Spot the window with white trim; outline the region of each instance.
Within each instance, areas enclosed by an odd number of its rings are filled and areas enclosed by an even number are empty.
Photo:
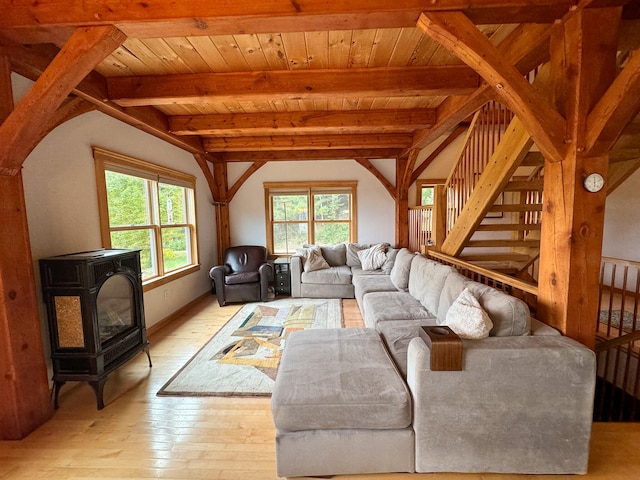
[[[98,148],[94,148],[102,240],[104,248],[122,248],[139,249],[144,282],[151,283],[160,279],[166,279],[180,273],[188,273],[198,268],[197,241],[195,206],[195,180],[194,176]]]

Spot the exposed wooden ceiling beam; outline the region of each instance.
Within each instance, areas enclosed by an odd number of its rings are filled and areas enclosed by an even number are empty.
[[[390,195],[395,202],[397,195],[397,191],[394,185],[373,165],[369,159],[364,158],[355,159],[358,163],[372,174],[380,182]]]
[[[324,150],[313,149],[311,150],[292,150],[237,152],[224,152],[219,155],[219,161],[226,162],[243,162],[266,161],[313,161],[322,160],[369,159],[394,159],[399,156],[402,149],[398,148],[389,148],[385,149],[346,149]]]
[[[157,109],[150,107],[141,107],[123,108],[113,103],[104,100],[107,96],[106,80],[101,75],[94,71],[82,80],[73,90],[74,94],[95,105],[96,109],[110,116],[168,142],[191,153],[205,154],[201,138],[178,136],[171,134],[168,130],[168,121],[166,116]],[[0,40],[0,48],[9,57],[13,71],[33,81],[37,81],[59,50],[51,46],[32,46],[26,47]]]
[[[516,65],[519,71],[524,74],[548,60],[549,56],[549,46],[550,28],[546,25],[527,24],[519,26],[496,47],[506,61]],[[437,122],[435,126],[429,129],[418,131],[414,134],[414,142],[411,148],[423,148],[436,139],[452,130],[459,123],[471,115],[495,95],[491,85],[484,83],[472,94],[465,97],[449,97],[438,107]]]
[[[635,118],[640,110],[640,54],[633,54],[627,64],[589,114],[587,121],[588,134],[586,140],[586,149],[596,155],[610,150],[628,123]]]
[[[575,0],[539,0],[535,2],[523,0],[484,0],[478,3],[465,0],[428,1],[420,0],[352,0],[348,2],[318,2],[314,0],[273,0],[269,2],[256,2],[252,0],[223,0],[212,2],[176,2],[172,0],[151,0],[144,2],[123,2],[119,0],[103,0],[99,2],[73,2],[61,8],[58,0],[40,0],[36,2],[13,2],[11,8],[5,9],[0,20],[0,28],[16,35],[40,42],[63,39],[64,35],[70,33],[69,26],[114,24],[130,38],[150,38],[234,34],[353,29],[397,28],[414,26],[421,12],[462,11],[477,24],[503,23],[505,18],[514,23],[548,23],[560,18],[575,4]],[[619,0],[600,0],[597,4],[624,4]]]
[[[495,90],[497,97],[521,118],[529,130],[535,142],[548,159],[558,161],[562,160],[565,149],[566,121],[555,109],[548,100],[532,87],[512,63],[507,61],[480,31],[461,13],[452,13],[422,14],[417,26],[481,74],[488,84]]]
[[[169,128],[172,133],[179,135],[205,135],[228,136],[285,134],[296,132],[305,133],[321,132],[326,133],[380,133],[409,132],[419,128],[429,128],[436,122],[436,109],[400,109],[394,110],[339,111],[317,111],[270,113],[242,114],[186,115],[169,117]]]
[[[375,134],[371,135],[361,134],[352,135],[289,135],[266,137],[236,137],[204,138],[205,149],[210,152],[248,151],[261,150],[298,150],[321,149],[349,149],[404,148],[412,142],[412,134]]]
[[[467,66],[429,66],[425,67],[399,67],[314,70],[297,70],[165,75],[159,76],[112,77],[107,79],[109,99],[122,106],[162,105],[171,104],[190,104],[207,101],[249,101],[266,98],[283,100],[340,97],[443,95],[469,94],[479,86],[480,79],[477,73]]]
[[[607,178],[607,195],[609,195],[621,185],[640,168],[640,155],[629,161],[621,162],[609,165],[609,168]]]
[[[65,100],[76,85],[101,61],[125,40],[125,36],[113,27],[79,28],[51,62],[38,80],[20,101],[0,126],[0,171],[10,175],[16,175],[28,155],[38,143],[57,109]]]

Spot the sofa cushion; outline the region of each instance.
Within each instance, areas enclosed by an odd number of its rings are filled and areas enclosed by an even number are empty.
[[[350,267],[354,280],[355,285],[355,278],[363,276],[365,277],[376,276],[380,276],[389,278],[389,275],[384,273],[382,269],[372,270],[363,270],[361,266]],[[394,288],[395,291],[395,287]]]
[[[350,267],[361,266],[361,262],[358,256],[358,251],[366,249],[372,246],[368,244],[346,243],[346,264]]]
[[[441,293],[439,301],[437,315],[439,325],[444,325],[446,322],[446,314],[450,307],[464,289],[466,285],[470,280],[468,278],[454,270],[454,271],[449,274],[445,280]]]
[[[366,271],[373,271],[381,268],[386,260],[386,252],[385,254],[386,247],[382,244],[377,244],[369,248],[360,250],[357,253],[360,260],[362,269]]]
[[[471,293],[468,288],[465,288],[447,311],[445,324],[451,328],[459,337],[466,339],[482,339],[488,337],[490,332],[493,327],[493,323],[487,313],[483,310],[478,301]]]
[[[299,256],[303,258],[303,267],[305,271],[310,272],[322,269],[329,268],[329,265],[324,258],[321,251],[320,247],[316,246],[309,246],[304,248],[296,250],[296,256]]]
[[[365,293],[372,292],[385,291],[398,292],[397,290],[391,281],[389,276],[383,274],[379,271],[373,272],[359,271],[363,273],[356,273],[360,270],[353,268],[352,271],[353,276],[352,281],[356,289],[361,288]],[[368,276],[367,273],[371,273]]]
[[[252,283],[260,281],[260,277],[259,272],[246,272],[231,274],[225,276],[225,284],[229,285],[249,283]]]
[[[390,272],[390,276],[391,280],[397,289],[403,291],[408,291],[409,275],[413,258],[416,256],[406,248],[402,248],[397,254],[394,264]]]
[[[411,265],[408,287],[409,293],[414,297],[419,300],[421,304],[435,316],[437,315],[440,298],[447,276],[456,270],[453,267],[441,264],[421,256],[416,256]]]
[[[530,312],[528,307],[525,302],[513,296],[478,282],[470,281],[466,286],[477,299],[482,307],[490,316],[494,326],[490,333],[490,336],[500,337],[501,336],[521,336],[530,334]]]
[[[367,316],[366,307],[363,302],[365,294],[366,295],[373,292],[397,292],[397,290],[391,281],[388,275],[381,274],[379,275],[353,275],[354,294],[361,312],[363,318]]]
[[[494,323],[489,336],[509,336],[530,335],[531,321],[529,307],[521,300],[496,289],[467,278],[457,272],[453,272],[447,278],[442,290],[438,312],[438,322],[442,325],[446,324],[446,314],[451,305],[465,288],[468,288]]]
[[[311,329],[293,332],[289,337],[282,356],[273,392],[271,404],[274,422],[278,431],[297,431],[319,429],[395,429],[409,427],[412,418],[410,393],[384,346],[379,334],[374,329],[350,328],[346,329]]]
[[[331,267],[340,266],[346,265],[346,245],[343,243],[339,244],[327,246],[320,246],[320,248],[322,255],[326,261]]]
[[[386,259],[384,263],[381,268],[382,272],[389,275],[393,267],[398,253],[400,249],[394,248],[388,248],[386,254]]]
[[[345,265],[333,267],[312,271],[302,271],[301,278],[302,283],[329,284],[351,284],[352,280],[352,276],[350,268]]]
[[[316,248],[316,247],[320,248],[321,253],[323,257],[329,266],[340,266],[346,264],[346,245],[343,243],[339,244],[331,245],[324,245],[320,246],[312,244],[303,244],[303,249]]]
[[[390,354],[403,377],[406,379],[407,373],[407,353],[409,344],[412,339],[419,336],[419,330],[421,326],[432,326],[436,325],[435,318],[430,319],[383,322],[379,323],[376,328],[380,334]]]
[[[419,301],[406,292],[396,292],[372,292],[365,295],[363,299],[363,304],[365,313],[363,317],[367,327],[376,327],[380,322],[400,320],[419,320],[436,318],[422,306]]]

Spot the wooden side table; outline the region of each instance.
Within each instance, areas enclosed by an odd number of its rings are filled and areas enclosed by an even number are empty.
[[[290,257],[279,257],[274,260],[273,264],[275,277],[275,295],[291,295],[291,282],[290,261]]]

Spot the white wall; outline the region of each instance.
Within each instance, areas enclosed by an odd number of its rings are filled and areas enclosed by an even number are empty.
[[[464,144],[465,135],[461,135],[444,149],[437,158],[432,161],[420,175],[418,179],[447,179],[451,171],[452,165],[456,162],[459,157]],[[421,151],[416,162],[416,166],[419,166],[449,135],[444,135]],[[409,205],[414,206],[418,205],[417,198],[416,184],[414,183],[410,188],[408,193]]]
[[[395,204],[389,193],[373,175],[353,160],[319,161],[273,162],[268,163],[251,176],[238,191],[230,204],[231,244],[251,244],[266,245],[265,199],[263,182],[294,181],[354,180],[358,182],[357,190],[358,242],[367,243],[394,242],[395,230]],[[373,163],[393,185],[395,182],[395,160],[379,160]],[[233,163],[227,168],[230,185],[245,171],[249,164],[243,163]]]
[[[101,248],[97,192],[92,147],[97,146],[194,175],[196,179],[196,205],[199,250],[201,269],[197,272],[145,293],[144,302],[147,328],[152,326],[183,306],[210,290],[209,270],[215,263],[215,216],[210,192],[206,180],[192,155],[159,139],[98,112],[90,112],[67,122],[53,130],[34,150],[24,163],[23,176],[31,246],[38,291],[40,287],[38,259],[49,256]],[[14,94],[18,97],[29,88],[30,81],[14,75]],[[46,313],[41,302],[41,318],[46,332]]]
[[[618,258],[635,261],[640,261],[640,170],[637,171],[607,197],[605,209],[605,224],[603,236],[603,256]]]

